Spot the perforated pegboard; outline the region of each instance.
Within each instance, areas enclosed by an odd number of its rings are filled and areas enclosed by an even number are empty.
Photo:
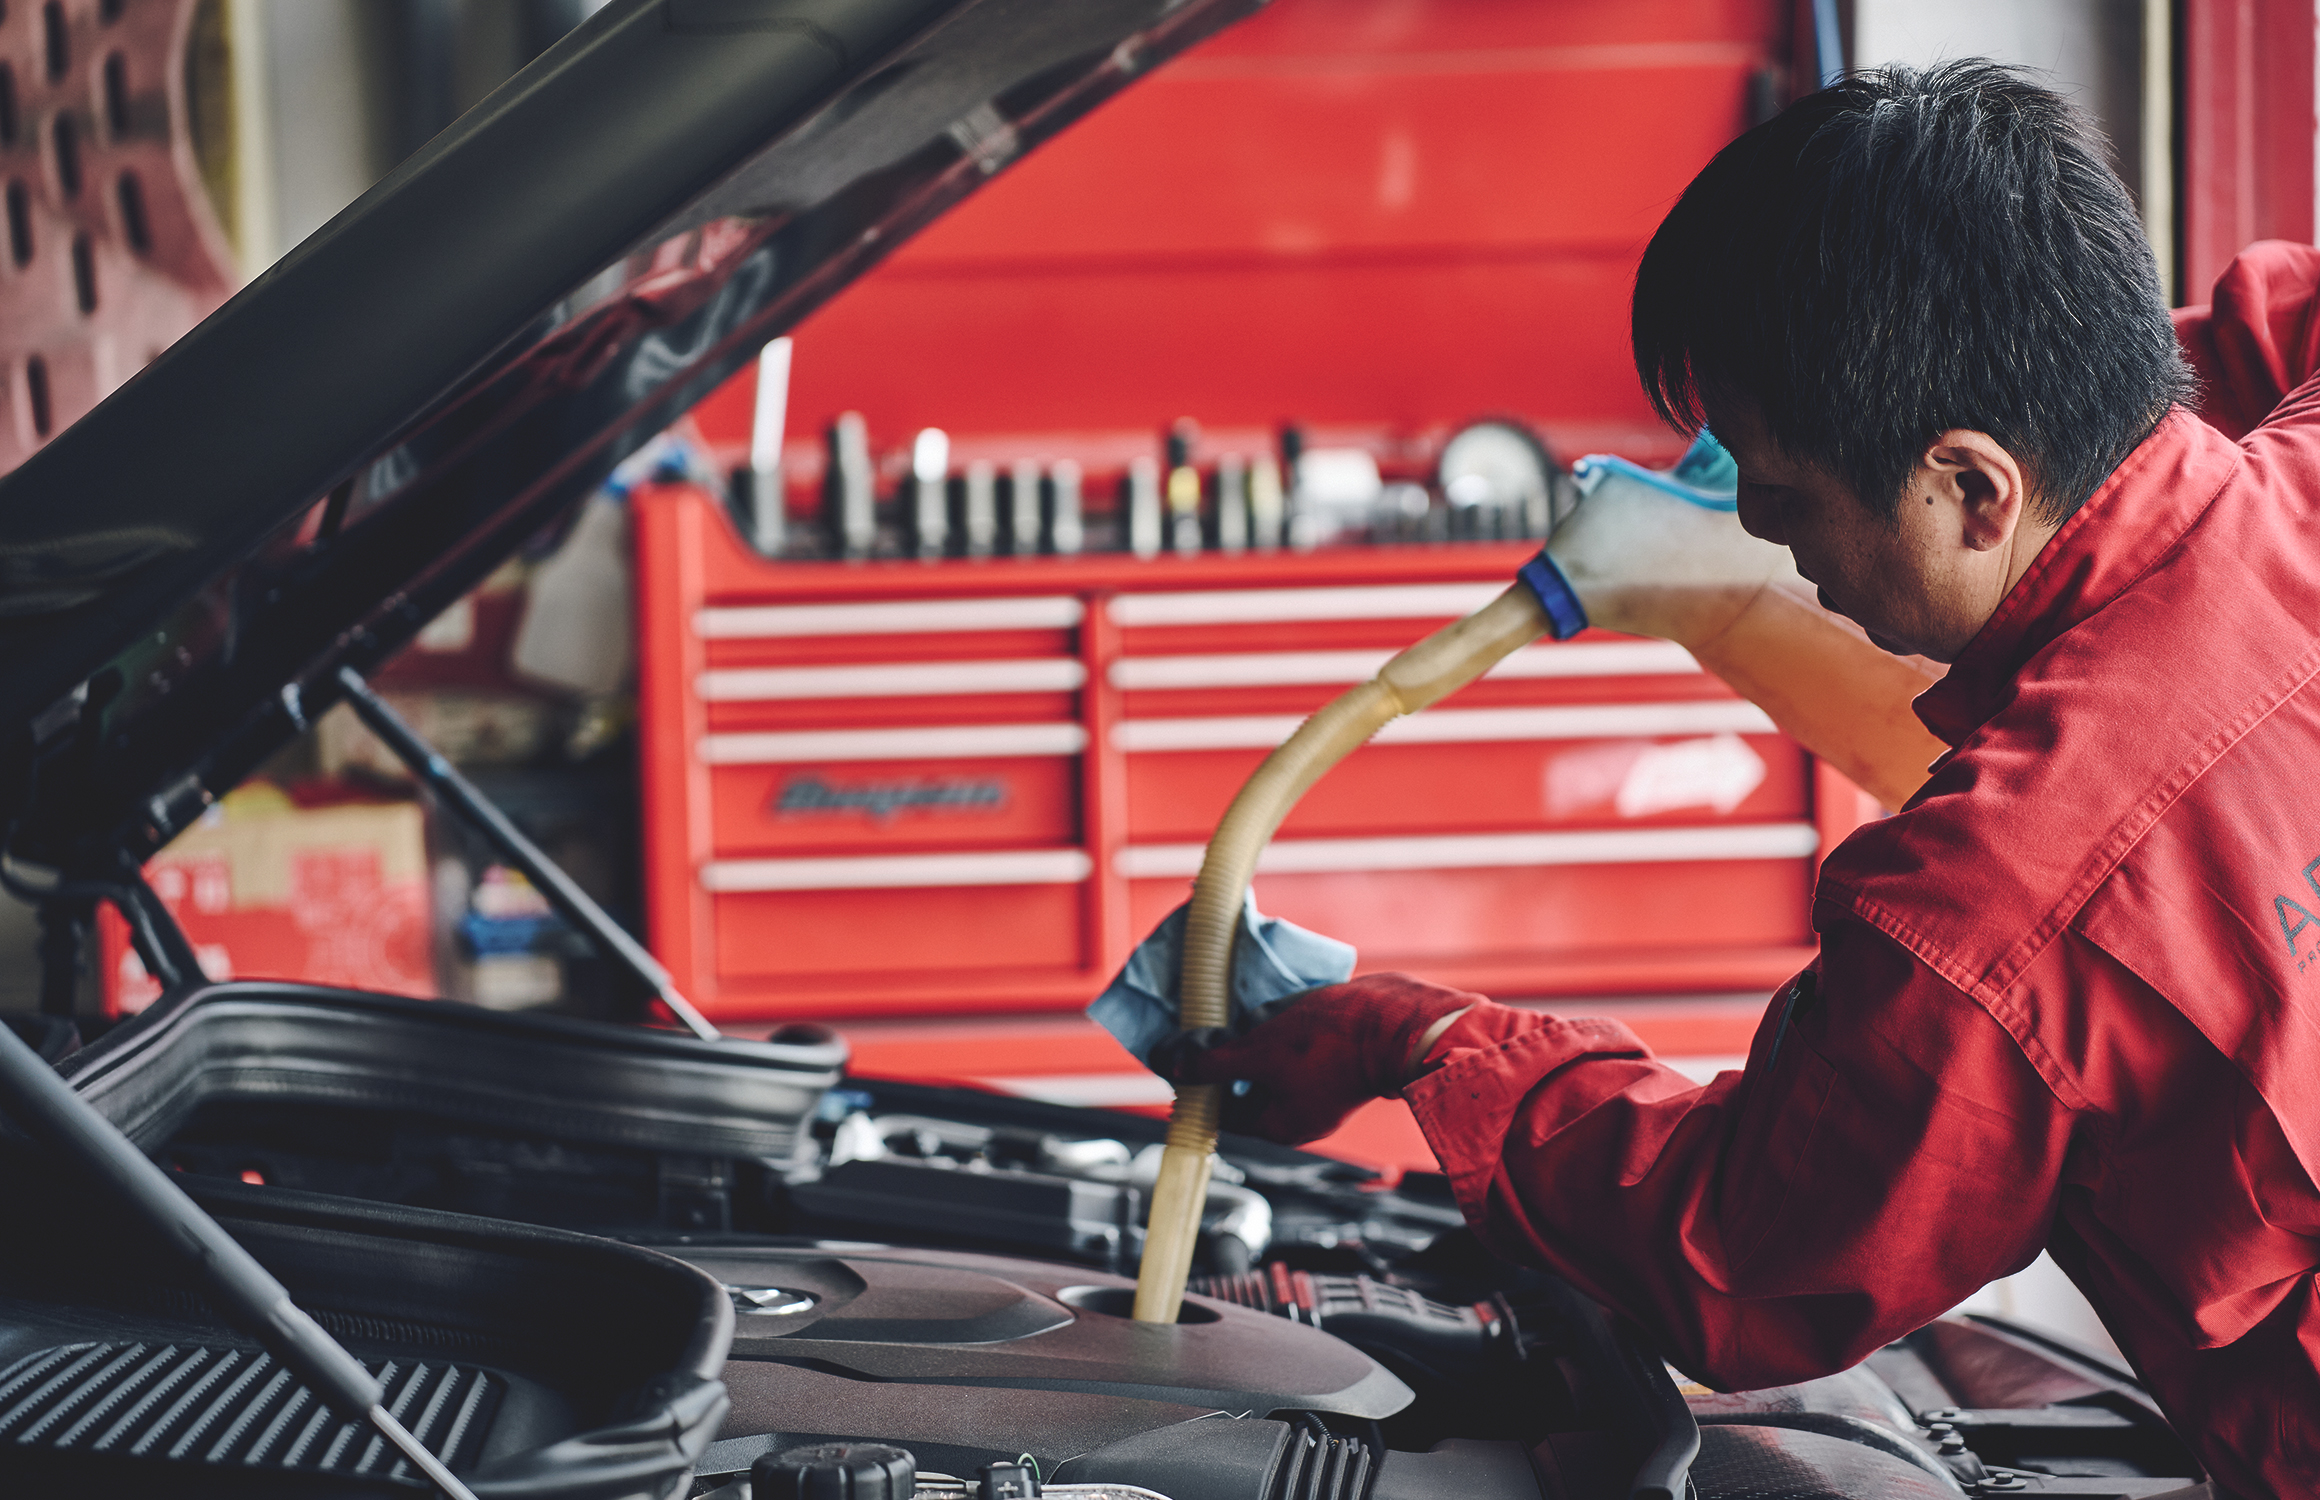
[[[88,410],[224,301],[236,283],[229,241],[204,189],[195,110],[209,127],[198,136],[220,182],[230,182],[232,150],[221,5],[217,0],[6,0],[0,7],[0,360],[0,472],[10,468]]]

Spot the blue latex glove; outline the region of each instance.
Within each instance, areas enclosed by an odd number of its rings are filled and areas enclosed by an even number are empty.
[[[1667,537],[1665,516],[1655,517],[1635,509],[1635,496],[1668,497],[1722,516],[1736,515],[1737,462],[1704,428],[1671,470],[1653,470],[1616,455],[1592,454],[1575,461],[1570,472],[1584,503],[1557,530],[1544,549],[1519,570],[1518,577],[1539,598],[1556,640],[1567,640],[1595,622],[1633,631],[1638,623],[1620,619],[1615,609],[1609,618],[1593,619],[1587,594],[1594,594],[1597,606],[1636,570],[1672,563],[1677,576],[1696,564],[1701,540],[1712,558],[1720,538]],[[1642,633],[1655,633],[1647,613]],[[1679,520],[1676,530],[1696,529]]]
[[[1583,495],[1591,495],[1604,478],[1617,473],[1709,510],[1736,512],[1737,463],[1708,430],[1702,430],[1671,471],[1651,470],[1617,455],[1589,454],[1574,462],[1570,473]]]
[[[1747,534],[1737,516],[1738,465],[1711,435],[1703,431],[1671,470],[1651,470],[1614,456],[1592,454],[1573,465],[1572,476],[1583,497],[1550,538],[1541,558],[1526,566],[1523,575],[1540,597],[1560,639],[1569,637],[1572,622],[1691,646],[1712,641],[1768,587],[1778,587],[1811,598],[1813,589],[1796,575],[1788,550]]]
[[[1231,989],[1232,1027],[1237,1031],[1257,1024],[1288,997],[1349,979],[1356,964],[1356,951],[1352,946],[1257,912],[1253,891],[1247,895],[1236,937]],[[1182,944],[1188,904],[1173,911],[1132,953],[1120,973],[1088,1007],[1087,1014],[1149,1068],[1153,1046],[1180,1031],[1179,992]]]

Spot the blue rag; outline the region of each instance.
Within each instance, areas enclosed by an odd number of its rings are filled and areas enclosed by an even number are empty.
[[[1243,1028],[1261,1021],[1279,1001],[1317,987],[1350,979],[1357,959],[1353,946],[1258,913],[1253,892],[1247,895],[1236,935],[1230,997],[1234,1027]],[[1179,981],[1187,903],[1173,911],[1132,953],[1121,971],[1085,1012],[1149,1067],[1152,1047],[1180,1030]]]

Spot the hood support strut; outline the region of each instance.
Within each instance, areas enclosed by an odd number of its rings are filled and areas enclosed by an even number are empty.
[[[701,1040],[720,1040],[721,1032],[680,992],[668,971],[446,759],[430,745],[351,667],[340,667],[335,677],[351,708],[439,802],[471,826],[536,887],[561,917],[588,937],[607,961],[633,977],[686,1028]]]

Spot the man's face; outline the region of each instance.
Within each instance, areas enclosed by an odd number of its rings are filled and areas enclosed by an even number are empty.
[[[1712,430],[1739,464],[1738,517],[1749,534],[1790,549],[1800,574],[1817,587],[1821,605],[1858,623],[1884,651],[1948,662],[1978,631],[2005,588],[1991,596],[1982,549],[1959,547],[1953,506],[1927,501],[1914,474],[1895,516],[1875,514],[1840,478],[1787,456],[1770,440],[1754,410],[1736,405],[1715,411]]]

